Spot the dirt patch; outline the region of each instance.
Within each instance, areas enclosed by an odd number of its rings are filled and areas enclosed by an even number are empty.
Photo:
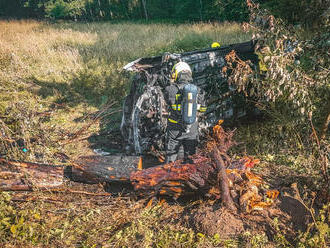
[[[310,220],[309,213],[299,201],[291,197],[281,197],[276,205],[272,208],[259,211],[255,211],[251,213],[234,213],[222,207],[217,209],[215,205],[211,206],[204,205],[184,213],[184,219],[187,225],[196,231],[210,235],[220,234],[222,238],[228,238],[244,234],[245,232],[249,232],[253,234],[260,233],[265,233],[271,241],[279,231],[290,241],[293,241],[296,236],[298,231],[305,231]]]
[[[310,224],[311,218],[310,214],[302,203],[296,199],[292,197],[288,196],[283,196],[281,199],[279,206],[278,206],[281,211],[288,214],[291,218],[291,220],[293,227],[295,231],[306,231],[306,229],[309,222]]]
[[[221,234],[221,237],[226,238],[236,236],[244,232],[244,225],[242,220],[236,215],[230,212],[225,208],[221,208],[216,210],[211,206],[202,206],[197,209],[193,210],[189,215],[186,215],[184,219],[187,220],[190,226],[191,227],[199,232],[204,233],[210,235],[214,235],[217,233]]]

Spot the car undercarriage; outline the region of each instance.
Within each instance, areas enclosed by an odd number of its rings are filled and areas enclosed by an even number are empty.
[[[129,93],[125,99],[123,105],[123,112],[121,124],[121,133],[123,137],[125,145],[126,153],[139,155],[149,151],[157,152],[164,150],[165,137],[167,122],[167,106],[163,93],[166,86],[170,84],[170,80],[171,70],[174,64],[180,61],[188,63],[192,70],[194,83],[204,91],[208,110],[201,118],[200,125],[200,129],[206,128],[215,123],[218,119],[233,120],[246,115],[248,106],[243,96],[235,91],[235,85],[230,85],[227,80],[228,72],[224,72],[223,68],[226,67],[226,55],[234,50],[238,57],[243,60],[251,62],[257,71],[258,58],[254,51],[254,41],[213,48],[177,54],[178,53],[165,53],[161,56],[146,58],[140,58],[128,64],[123,68],[125,71],[134,72]]]

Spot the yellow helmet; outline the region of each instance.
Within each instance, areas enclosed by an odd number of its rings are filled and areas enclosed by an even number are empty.
[[[179,73],[183,72],[186,71],[184,72],[189,72],[191,75],[192,73],[190,66],[185,62],[179,62],[175,64],[172,69],[172,78],[175,82],[177,80]]]
[[[221,47],[220,43],[216,42],[213,42],[211,46],[212,48],[216,48]]]

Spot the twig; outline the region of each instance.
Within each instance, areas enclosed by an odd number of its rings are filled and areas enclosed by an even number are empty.
[[[318,230],[320,232],[319,228],[317,224],[317,222],[315,218],[314,211],[312,209],[315,200],[315,196],[313,196],[311,207],[308,207],[306,203],[303,200],[300,195],[300,193],[298,189],[296,184],[293,184],[292,187],[294,190],[296,194],[296,197],[294,197],[289,195],[287,196],[293,199],[298,200],[305,208],[310,214],[311,217],[315,226]]]
[[[321,133],[321,135],[320,139],[323,140],[326,138],[326,133],[327,133],[330,122],[330,100],[327,105],[326,109],[328,109],[328,112],[324,122],[323,125]]]
[[[60,203],[58,202],[62,203],[65,201],[57,199],[45,198],[41,198],[33,197],[31,198],[24,199],[16,198],[12,198],[11,201],[18,202],[26,202],[37,201],[39,200],[44,202],[55,203]]]
[[[112,196],[112,194],[108,193],[96,193],[83,191],[79,191],[68,189],[65,189],[61,190],[50,190],[50,192],[59,193],[67,193],[80,194],[92,196]]]
[[[322,154],[321,145],[320,139],[319,139],[315,129],[311,118],[310,117],[310,121],[312,129],[313,134],[317,143],[321,159],[322,167],[322,174],[324,178],[325,182],[326,180],[327,185],[329,185],[329,177],[327,172],[328,168],[328,164],[326,156]],[[330,114],[328,117],[330,121]]]

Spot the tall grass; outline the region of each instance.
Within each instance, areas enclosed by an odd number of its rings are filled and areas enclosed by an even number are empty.
[[[42,90],[43,96],[47,97],[55,89],[64,97],[68,97],[64,92],[72,90],[71,95],[79,94],[90,102],[100,104],[103,95],[109,97],[115,93],[120,99],[125,93],[124,89],[128,81],[120,75],[121,69],[124,64],[139,57],[157,55],[165,51],[178,52],[207,47],[214,41],[218,41],[222,44],[227,44],[249,40],[249,35],[242,32],[239,25],[230,23],[220,24],[183,24],[179,25],[167,24],[145,24],[123,23],[119,24],[103,23],[72,23],[48,24],[43,22],[29,21],[0,21],[0,80],[25,82],[30,81],[47,88]],[[71,87],[64,87],[56,84],[67,84]]]

